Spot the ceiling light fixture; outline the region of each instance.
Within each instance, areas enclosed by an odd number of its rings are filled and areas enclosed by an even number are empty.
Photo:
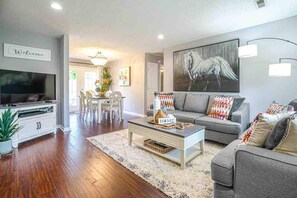
[[[163,34],[159,34],[157,38],[160,40],[163,40],[164,39],[164,35]]]
[[[57,3],[52,3],[51,6],[53,9],[58,10],[62,10],[63,9],[61,5]]]
[[[101,52],[97,52],[97,54],[93,57],[89,57],[92,59],[90,59],[93,64],[97,66],[104,66],[108,61],[108,59],[104,56],[103,56]]]

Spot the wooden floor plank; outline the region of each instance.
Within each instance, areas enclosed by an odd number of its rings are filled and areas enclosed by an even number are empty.
[[[76,113],[70,116],[71,127],[72,131],[65,133],[60,131],[55,135],[51,134],[20,144],[18,148],[11,155],[2,157],[0,161],[0,191],[1,197],[76,197],[100,197],[105,198],[132,197],[167,197],[167,196],[119,164],[86,140],[87,137],[108,133],[127,128],[127,120],[137,118],[133,116],[125,115],[123,123],[115,122],[111,124],[106,120],[99,124],[94,121],[91,122],[80,119]]]

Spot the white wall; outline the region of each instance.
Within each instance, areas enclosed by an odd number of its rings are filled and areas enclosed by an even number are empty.
[[[145,84],[144,75],[145,61],[145,57],[144,53],[142,54],[136,54],[132,56],[126,57],[126,58],[110,62],[107,65],[111,68],[111,72],[113,80],[112,91],[120,91],[126,97],[125,100],[124,111],[136,114],[143,115],[145,114],[144,95],[145,95],[144,90],[144,82]],[[131,86],[127,87],[119,87],[119,69],[127,66],[131,66]]]
[[[61,38],[56,38],[47,36],[40,34],[8,28],[0,27],[0,69],[16,70],[25,71],[45,73],[56,74],[56,94],[58,103],[58,124],[62,124],[65,128],[69,127],[69,114],[67,111],[68,101],[67,94],[65,97],[60,94],[68,92],[68,83],[65,87],[63,82],[68,80],[64,76],[64,72],[66,72],[66,76],[68,79],[68,74],[66,70],[68,66],[68,36],[61,36]],[[5,57],[3,55],[3,43],[7,43],[47,49],[51,50],[51,62],[26,59],[21,59]],[[62,99],[66,100],[61,103]]]
[[[259,112],[263,112],[268,106],[274,100],[284,104],[288,104],[288,102],[297,97],[297,62],[291,61],[292,65],[292,77],[268,77],[268,65],[272,63],[277,63],[280,57],[288,57],[297,58],[297,46],[279,41],[263,40],[254,42],[258,44],[258,55],[259,56],[245,59],[240,59],[240,95],[247,98],[245,100],[251,104],[251,119]],[[173,52],[179,50],[191,48],[237,38],[239,38],[241,45],[245,45],[247,40],[263,37],[277,37],[287,39],[297,43],[297,16],[258,26],[224,34],[203,39],[164,49],[164,87],[167,92],[173,91]]]

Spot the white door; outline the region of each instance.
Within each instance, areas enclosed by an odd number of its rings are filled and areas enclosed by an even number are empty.
[[[69,76],[69,111],[72,112],[78,111],[79,104],[78,91],[78,73],[77,69],[71,68],[70,67]]]
[[[148,62],[147,65],[147,101],[148,109],[150,105],[153,104],[154,96],[154,92],[158,92],[159,90],[159,68],[157,63],[152,63]]]

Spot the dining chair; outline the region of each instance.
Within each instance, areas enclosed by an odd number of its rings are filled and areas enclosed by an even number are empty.
[[[80,117],[84,117],[83,118],[85,117],[86,109],[86,97],[85,93],[81,90],[80,89],[80,94],[79,98],[80,102],[80,107],[79,111],[80,113]]]
[[[86,91],[86,118],[87,118],[88,114],[92,120],[92,117],[93,119],[92,115],[95,115],[96,110],[98,115],[99,112],[98,111],[98,101],[94,101],[93,98],[94,94],[95,96],[95,91],[91,90],[90,90]]]
[[[121,109],[122,101],[122,96],[121,92],[115,91],[116,92],[112,92],[109,97],[109,103],[103,103],[101,107],[103,111],[109,111],[110,118],[110,122],[111,124],[114,117],[114,112],[118,112],[117,113],[120,119],[121,122],[122,120],[122,107]],[[100,113],[102,113],[101,111]]]

